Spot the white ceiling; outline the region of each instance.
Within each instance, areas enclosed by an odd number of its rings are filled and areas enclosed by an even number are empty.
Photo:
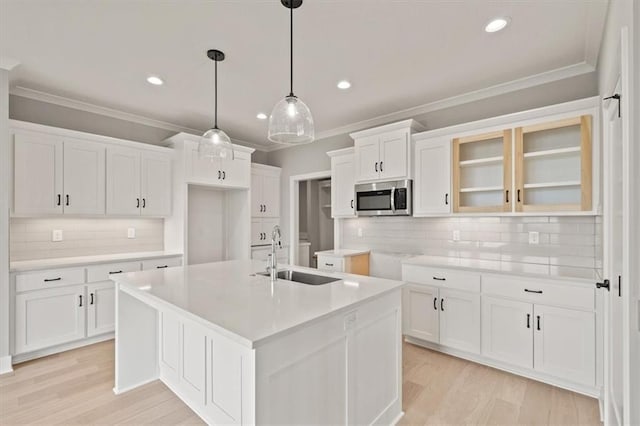
[[[46,1],[0,0],[0,55],[17,59],[22,64],[11,72],[11,83],[14,93],[41,92],[176,124],[191,129],[203,130],[211,126],[213,114],[213,63],[205,57],[207,48],[223,49],[228,58],[219,65],[219,125],[233,138],[269,147],[266,122],[255,119],[258,112],[270,113],[274,104],[288,93],[288,13],[278,0],[231,0],[221,1],[169,0],[88,1],[80,0]],[[520,0],[516,1],[454,0],[307,0],[295,13],[295,93],[311,107],[319,136],[330,134],[332,129],[495,85],[578,64],[589,70],[596,64],[606,12],[607,0]],[[512,25],[500,33],[486,34],[482,28],[494,16],[510,16]],[[150,86],[144,79],[154,73],[166,80],[163,87]],[[354,84],[349,91],[337,90],[336,81],[346,78]]]

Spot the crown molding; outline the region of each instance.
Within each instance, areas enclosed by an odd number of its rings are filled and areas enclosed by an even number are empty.
[[[186,133],[196,135],[202,134],[204,131],[200,129],[195,129],[160,120],[155,119],[106,107],[93,104],[41,91],[20,86],[10,87],[10,94],[21,97],[83,111],[126,121],[157,128],[173,131],[177,133]],[[263,145],[235,138],[230,138],[234,144],[242,145],[259,150],[266,151]]]
[[[0,69],[7,70],[5,71],[10,71],[17,66],[21,64],[20,63],[17,59],[10,57],[2,55],[0,55]]]

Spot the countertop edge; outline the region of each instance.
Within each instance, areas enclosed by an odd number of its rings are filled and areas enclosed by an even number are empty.
[[[51,269],[98,265],[119,262],[178,257],[182,257],[184,254],[177,252],[135,252],[131,253],[127,253],[108,255],[87,256],[86,258],[80,257],[58,258],[18,261],[10,262],[9,273],[30,272]],[[28,265],[22,266],[23,262]],[[32,261],[34,265],[29,265]],[[114,257],[107,258],[109,255]],[[98,258],[105,256],[103,259]]]

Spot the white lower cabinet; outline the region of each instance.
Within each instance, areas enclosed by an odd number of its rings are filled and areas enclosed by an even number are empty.
[[[271,237],[274,226],[279,224],[279,218],[271,219],[265,219],[253,218],[251,224],[251,246],[267,245],[271,244]]]
[[[405,287],[403,297],[403,334],[445,346],[473,353],[480,353],[480,295],[471,292],[414,284],[410,284]]]
[[[533,305],[529,303],[504,299],[488,296],[482,296],[482,353],[486,356],[504,362],[526,368],[533,368]]]
[[[84,284],[29,292],[16,295],[15,318],[15,353],[24,353],[80,339],[85,336],[85,311],[86,301]]]
[[[110,281],[105,281],[101,282],[87,284],[87,337],[89,337],[114,331],[115,327],[115,292],[114,283]]]
[[[596,350],[595,331],[595,313],[540,305],[534,305],[535,318],[534,345],[534,369],[543,373],[563,378],[573,382],[589,385],[595,385],[595,354]]]

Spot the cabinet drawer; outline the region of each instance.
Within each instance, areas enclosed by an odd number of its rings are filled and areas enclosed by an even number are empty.
[[[85,279],[84,268],[75,268],[71,269],[61,269],[40,271],[31,273],[16,274],[16,293],[34,290],[38,290],[85,283]]]
[[[91,266],[87,267],[87,283],[96,282],[109,280],[109,274],[116,274],[120,273],[140,271],[140,261],[134,262],[127,262],[115,263]]]
[[[549,280],[517,277],[513,276],[483,275],[483,294],[488,294],[522,300],[527,302],[570,307],[580,309],[593,310],[595,306],[595,293],[594,289],[583,285],[568,283],[567,284],[550,282]]]
[[[403,281],[415,283],[432,285],[441,287],[474,292],[480,292],[480,274],[471,272],[446,269],[429,267],[418,265],[402,265],[402,277]]]
[[[340,257],[336,257],[319,255],[318,258],[318,262],[317,269],[319,270],[337,272],[342,272],[344,269],[344,258]]]
[[[163,269],[163,268],[179,266],[182,264],[181,257],[173,257],[169,258],[165,258],[146,260],[142,262],[142,270]]]

